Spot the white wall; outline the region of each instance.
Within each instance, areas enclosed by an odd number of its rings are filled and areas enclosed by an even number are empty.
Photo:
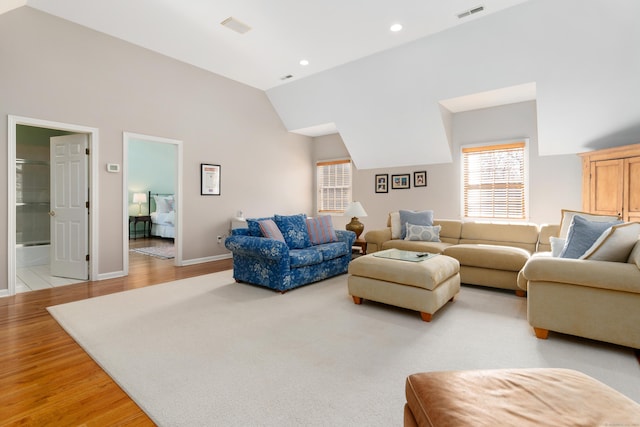
[[[368,216],[360,219],[365,225],[365,231],[385,227],[388,212],[400,209],[433,209],[437,219],[461,219],[460,186],[460,147],[467,144],[486,143],[524,138],[529,138],[529,155],[530,221],[536,223],[560,223],[560,209],[581,209],[581,163],[578,155],[562,155],[540,156],[537,149],[536,104],[534,101],[456,114],[452,116],[452,127],[454,162],[434,165],[420,165],[409,167],[355,170],[353,182],[353,198],[363,204]],[[314,156],[316,160],[345,157],[349,154],[339,134],[314,138]],[[411,188],[400,190],[389,189],[389,193],[375,193],[374,185],[375,175],[380,173],[389,174],[411,173]],[[427,170],[429,186],[413,188],[413,171]],[[345,217],[334,217],[334,226],[341,228],[348,222]],[[390,141],[386,149],[394,151],[394,142]]]
[[[311,138],[288,133],[264,92],[27,7],[21,7],[0,16],[0,145],[7,146],[7,114],[98,128],[100,141],[97,154],[99,165],[99,212],[94,213],[99,222],[99,274],[117,273],[123,270],[123,240],[126,228],[123,219],[123,174],[106,173],[106,163],[123,164],[123,131],[183,140],[183,257],[184,261],[228,255],[223,245],[217,244],[215,236],[228,234],[231,219],[240,208],[249,216],[282,213],[310,212],[312,208],[311,188],[313,175]],[[221,164],[221,196],[200,196],[200,163]],[[0,155],[0,197],[0,223],[7,224],[7,154],[5,149]],[[0,240],[7,241],[7,226],[0,228]],[[6,277],[7,265],[5,260],[0,266],[0,277]],[[7,259],[6,247],[0,246],[0,259]]]
[[[267,91],[288,129],[293,130],[334,122],[358,168],[372,168],[447,163],[452,160],[450,144],[438,101],[532,82],[536,83],[538,114],[539,151],[543,154],[570,154],[640,141],[640,26],[637,21],[640,14],[640,0],[532,0],[418,40]],[[398,150],[386,150],[391,140]]]

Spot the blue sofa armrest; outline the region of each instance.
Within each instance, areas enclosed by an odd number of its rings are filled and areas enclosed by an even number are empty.
[[[343,241],[347,243],[348,247],[351,248],[356,239],[356,235],[354,232],[347,230],[335,230],[337,236],[339,241]]]
[[[233,253],[239,255],[250,256],[275,260],[289,259],[289,249],[286,243],[273,239],[244,235],[231,235],[225,241],[225,247]]]

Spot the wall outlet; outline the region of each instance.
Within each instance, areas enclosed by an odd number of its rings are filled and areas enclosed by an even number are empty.
[[[222,236],[217,236],[217,243],[220,244],[222,243]]]

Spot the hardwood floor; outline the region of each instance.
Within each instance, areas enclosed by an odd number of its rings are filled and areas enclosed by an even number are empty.
[[[46,311],[46,307],[199,275],[231,269],[232,263],[231,259],[175,268],[172,260],[163,260],[130,252],[129,277],[89,282],[30,292],[0,299],[0,425],[55,426],[95,426],[134,425],[146,426],[154,424],[146,415],[58,324]],[[149,239],[139,239],[131,242],[132,247],[150,246]]]

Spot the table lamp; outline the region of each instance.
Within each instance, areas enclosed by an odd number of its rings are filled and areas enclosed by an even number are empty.
[[[139,217],[142,213],[141,212],[141,204],[147,202],[147,198],[146,193],[134,193],[133,196],[133,203],[138,203],[139,210],[138,215]]]
[[[352,231],[356,234],[356,239],[358,239],[364,229],[364,225],[358,219],[358,217],[366,217],[367,214],[360,202],[354,201],[349,204],[344,212],[344,216],[348,216],[352,217],[351,222],[346,225],[346,229]]]

